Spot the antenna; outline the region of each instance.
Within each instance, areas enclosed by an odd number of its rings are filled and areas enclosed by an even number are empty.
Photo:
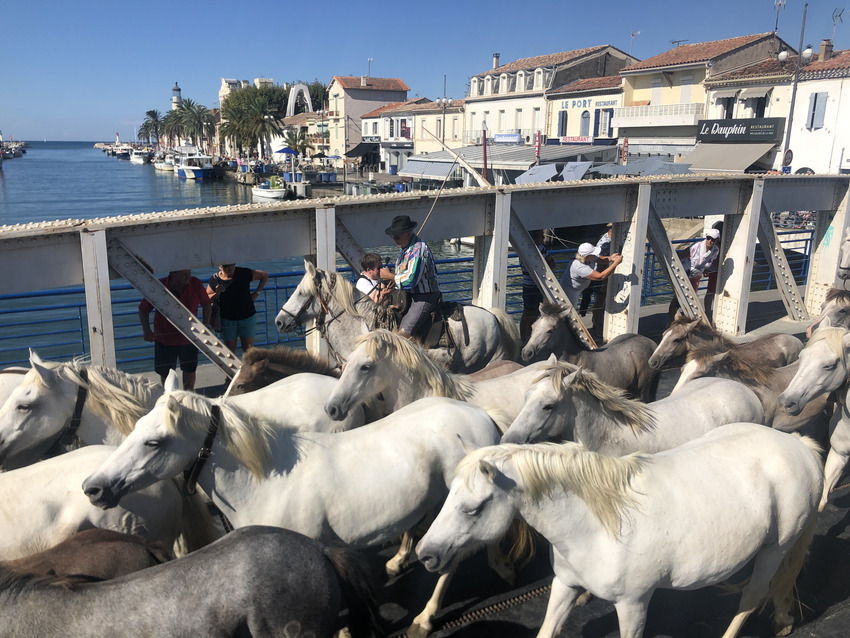
[[[781,9],[784,9],[785,3],[786,5],[786,0],[774,0],[774,4],[776,13],[776,20],[774,32],[775,34],[778,30],[779,14]]]
[[[836,8],[832,15],[833,25],[832,40],[833,44],[835,40],[835,34],[837,25],[839,22],[843,22],[842,16],[843,14],[844,8]]]
[[[641,31],[636,31],[631,33],[629,52],[630,57],[631,56],[632,50],[632,43],[635,37],[636,37],[641,34]]]
[[[670,40],[669,43],[675,47],[677,47],[684,43],[688,42],[688,40],[687,39],[683,39],[681,40]]]

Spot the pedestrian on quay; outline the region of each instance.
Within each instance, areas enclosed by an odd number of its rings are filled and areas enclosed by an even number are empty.
[[[607,280],[592,281],[582,293],[579,309],[580,316],[585,316],[591,301],[595,293],[594,304],[592,310],[592,322],[594,326],[601,325],[603,320],[602,315],[604,307],[604,302],[607,291]],[[600,253],[597,259],[599,264],[607,264],[610,253],[611,242],[613,227],[613,223],[608,223],[606,232],[598,239],[596,246],[600,249]]]
[[[523,342],[528,341],[533,323],[540,315],[539,305],[543,300],[543,295],[537,286],[534,280],[522,261],[519,262],[522,275],[521,286],[523,305],[523,310],[520,322],[520,334]],[[550,269],[554,271],[556,264],[554,259],[548,252],[544,244],[544,230],[534,230],[530,234],[538,250]]]
[[[170,370],[176,369],[178,360],[182,372],[183,386],[184,390],[194,390],[198,360],[198,349],[159,312],[154,315],[153,330],[150,325],[150,316],[153,306],[146,298],[139,303],[138,313],[145,341],[154,342],[154,370],[160,377],[163,384]],[[211,302],[200,279],[192,276],[190,269],[172,271],[160,281],[193,315],[197,316],[198,306],[202,308],[202,322],[209,327],[211,316]]]
[[[213,326],[220,330],[221,339],[230,350],[235,352],[238,338],[244,352],[254,345],[256,330],[256,309],[254,303],[268,280],[268,274],[263,270],[239,267],[232,263],[219,265],[219,271],[210,277],[206,290],[207,295],[212,303],[217,306],[220,319],[220,326]],[[255,290],[251,291],[251,284],[254,280],[259,282]]]
[[[704,239],[693,243],[689,248],[677,252],[681,260],[682,265],[690,281],[694,291],[697,291],[703,275],[711,266],[718,256],[720,232],[717,228],[712,228],[707,231]],[[680,306],[677,298],[674,294],[668,309],[668,319],[671,324],[674,319],[676,312]]]
[[[380,270],[381,279],[394,281],[396,288],[408,292],[411,299],[410,307],[400,322],[399,331],[403,336],[421,338],[420,332],[428,327],[430,314],[436,309],[441,297],[438,284],[435,260],[428,246],[414,231],[418,224],[405,214],[394,217],[391,224],[384,232],[393,238],[400,251],[395,263],[395,273],[385,267]]]
[[[577,307],[579,303],[579,297],[582,291],[595,281],[602,281],[608,278],[622,261],[622,255],[618,254],[609,255],[608,265],[603,271],[597,271],[597,262],[602,249],[586,241],[579,246],[575,258],[561,277],[560,283],[567,297],[573,306]],[[594,323],[590,329],[595,339],[601,337],[602,325]],[[597,321],[597,314],[593,313],[593,319]]]

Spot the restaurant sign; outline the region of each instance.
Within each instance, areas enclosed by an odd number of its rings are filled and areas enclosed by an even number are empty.
[[[700,142],[728,143],[755,142],[781,142],[784,132],[785,118],[753,118],[747,119],[699,120],[696,140]]]

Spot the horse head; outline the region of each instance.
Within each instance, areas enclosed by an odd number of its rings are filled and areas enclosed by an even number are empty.
[[[822,326],[814,334],[800,354],[798,367],[794,376],[778,399],[780,406],[792,415],[798,415],[813,398],[826,392],[835,391],[846,383],[850,369],[847,359],[848,348],[850,348],[850,331],[842,326],[836,327]]]
[[[556,304],[545,301],[539,305],[540,315],[532,325],[528,341],[522,349],[522,359],[527,363],[547,357],[554,352],[558,357],[569,349],[567,341],[577,342],[568,325],[567,320],[568,310]]]
[[[663,334],[660,342],[648,360],[649,366],[656,370],[660,370],[673,358],[686,355],[688,348],[688,336],[697,327],[701,320],[692,318],[679,309],[676,314],[673,322]]]
[[[529,388],[526,392],[523,407],[501,439],[500,443],[513,443],[522,444],[542,441],[572,439],[574,434],[572,428],[576,415],[575,408],[569,400],[567,388],[572,375],[579,370],[576,366],[563,362],[553,362]]]
[[[321,272],[310,262],[305,259],[304,263],[305,269],[305,274],[299,284],[283,306],[275,319],[275,325],[280,333],[291,332],[308,320],[318,315],[317,301],[317,290],[321,291]]]

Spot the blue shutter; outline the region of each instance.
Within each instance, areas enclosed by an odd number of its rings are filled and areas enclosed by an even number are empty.
[[[813,128],[813,124],[815,108],[816,107],[817,95],[816,93],[812,93],[810,96],[807,114],[806,128],[811,129]]]
[[[824,119],[828,93],[824,92],[816,94],[815,109],[812,128],[817,129],[822,128],[824,124]]]
[[[594,138],[598,137],[599,133],[600,114],[600,110],[596,109],[594,113],[594,129],[593,136]]]

